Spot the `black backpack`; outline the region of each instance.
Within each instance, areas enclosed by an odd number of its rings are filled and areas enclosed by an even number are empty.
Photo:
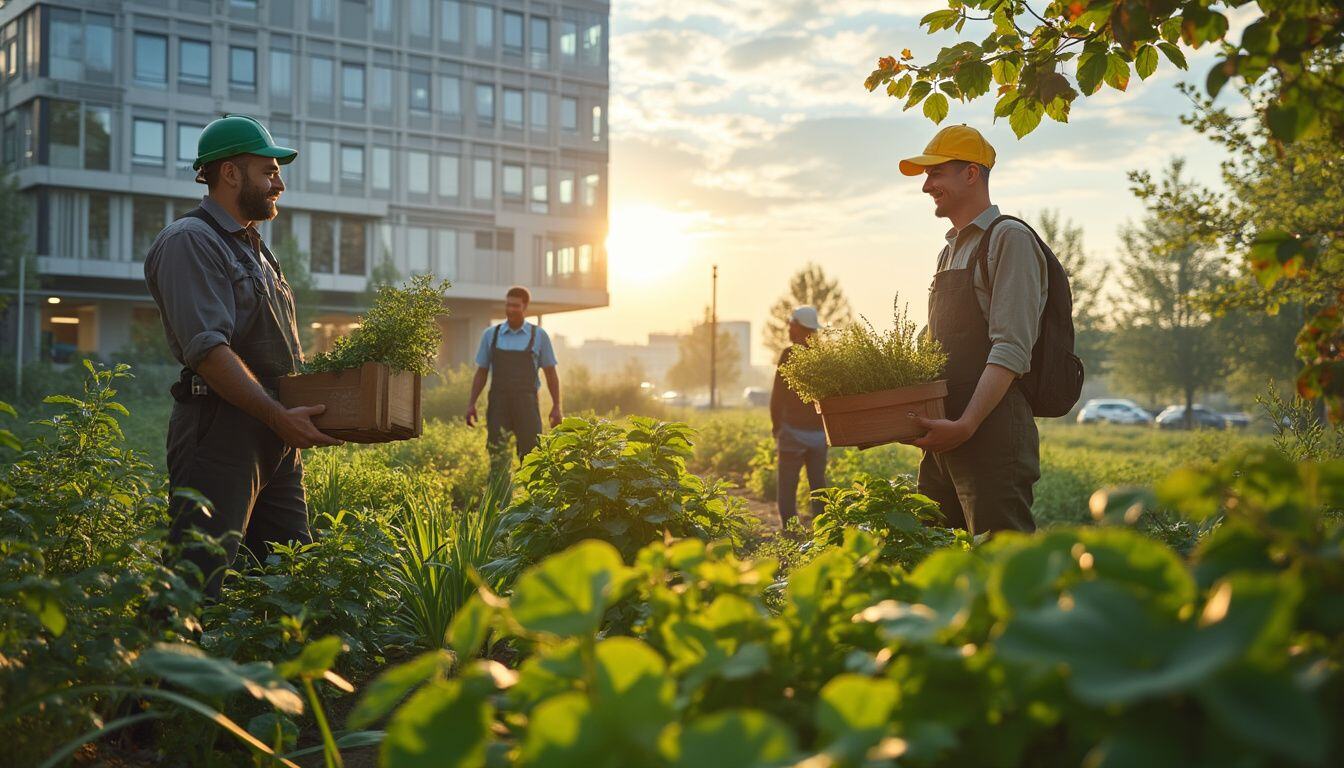
[[[973,259],[979,266],[985,285],[990,286],[987,262],[990,237],[996,225],[1005,221],[1018,221],[1032,233],[1045,256],[1048,278],[1047,300],[1042,314],[1040,332],[1032,351],[1030,371],[1018,381],[1036,417],[1060,417],[1069,413],[1079,400],[1084,379],[1083,363],[1074,353],[1075,332],[1072,315],[1072,300],[1068,277],[1062,265],[1050,248],[1026,222],[1011,216],[1000,216],[991,223],[983,235]]]

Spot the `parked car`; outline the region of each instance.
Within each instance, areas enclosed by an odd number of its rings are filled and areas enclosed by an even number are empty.
[[[1155,424],[1159,429],[1186,429],[1186,407],[1182,405],[1171,405],[1165,409],[1156,417]],[[1195,403],[1192,410],[1195,428],[1202,428],[1225,429],[1228,423],[1222,414]]]
[[[746,387],[743,391],[743,399],[748,406],[755,407],[761,407],[768,406],[770,402],[771,394],[769,390],[759,387]]]
[[[1228,428],[1241,429],[1247,429],[1251,424],[1253,419],[1252,415],[1244,411],[1224,413],[1225,424]]]
[[[1138,405],[1134,401],[1126,399],[1089,399],[1078,413],[1077,420],[1080,424],[1105,422],[1119,424],[1147,424],[1153,420],[1152,414]]]

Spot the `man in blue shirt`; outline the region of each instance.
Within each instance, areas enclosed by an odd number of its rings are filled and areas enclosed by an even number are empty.
[[[520,460],[535,447],[542,427],[539,406],[540,372],[544,372],[553,405],[549,415],[550,426],[555,427],[562,419],[560,386],[552,344],[545,330],[524,320],[531,296],[526,288],[514,286],[506,294],[505,308],[506,322],[489,327],[483,332],[476,357],[477,371],[474,376],[466,417],[467,426],[474,426],[478,419],[476,403],[489,378],[490,388],[486,418],[488,446],[496,461],[504,461],[507,431],[515,436],[517,454]]]

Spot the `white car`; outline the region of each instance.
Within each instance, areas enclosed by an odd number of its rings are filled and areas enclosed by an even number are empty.
[[[1087,401],[1076,417],[1079,424],[1105,422],[1119,424],[1146,424],[1152,422],[1154,416],[1130,399],[1092,399]]]

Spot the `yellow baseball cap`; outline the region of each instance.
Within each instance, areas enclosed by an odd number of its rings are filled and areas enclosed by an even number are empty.
[[[938,165],[953,160],[958,160],[976,163],[992,168],[995,162],[996,152],[979,131],[962,123],[946,127],[939,131],[927,146],[921,155],[901,160],[899,166],[902,173],[908,176],[916,176],[921,174],[930,166]]]

